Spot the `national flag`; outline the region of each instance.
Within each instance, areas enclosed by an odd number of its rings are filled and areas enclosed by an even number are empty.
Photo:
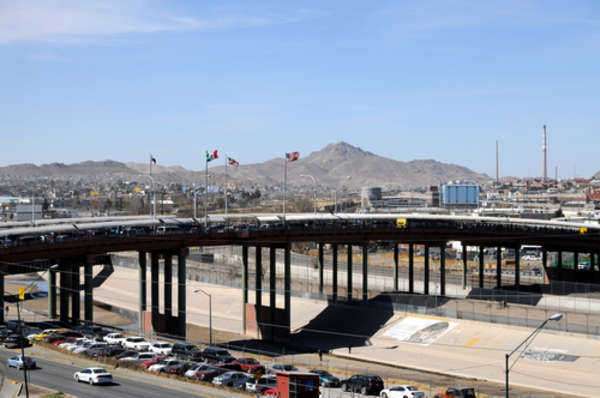
[[[237,167],[239,166],[239,162],[236,160],[230,157],[227,158],[228,164],[230,166]]]
[[[215,150],[211,151],[206,151],[206,161],[208,162],[218,159],[218,150]]]
[[[300,156],[300,153],[296,151],[294,152],[286,153],[286,160],[290,162],[296,161],[299,160]]]
[[[154,158],[152,154],[150,154],[150,162],[153,164],[157,164],[157,161],[155,157]]]

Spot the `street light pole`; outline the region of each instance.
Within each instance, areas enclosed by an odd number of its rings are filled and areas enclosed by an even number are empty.
[[[209,304],[209,344],[213,346],[213,336],[212,315],[212,295],[202,289],[197,289],[192,292],[194,293],[201,293],[207,296],[208,296]]]
[[[554,321],[558,322],[563,318],[563,314],[557,313],[542,322],[536,329],[511,352],[505,354],[505,398],[509,398],[509,375],[510,371],[516,364],[526,349],[533,341],[537,334],[539,334],[549,321]],[[514,362],[509,367],[509,360],[511,356],[524,346],[526,346]]]

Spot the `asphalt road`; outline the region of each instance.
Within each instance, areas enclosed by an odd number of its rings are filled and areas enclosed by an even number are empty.
[[[103,398],[107,397],[118,398],[159,398],[208,397],[208,395],[202,395],[191,391],[196,386],[189,384],[190,392],[186,393],[178,390],[166,388],[159,385],[160,379],[154,384],[142,381],[120,378],[114,374],[115,384],[108,386],[91,386],[87,384],[74,382],[73,374],[82,368],[71,365],[36,358],[38,369],[29,372],[30,383],[79,397],[92,398]],[[2,368],[6,373],[5,377],[19,381],[23,379],[23,372],[15,369],[9,369],[5,367],[7,358],[16,354],[17,352],[0,349],[0,360],[3,364]]]

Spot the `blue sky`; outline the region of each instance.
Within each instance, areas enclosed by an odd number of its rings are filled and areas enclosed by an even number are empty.
[[[493,1],[312,1],[54,0],[0,0],[0,135],[3,150],[0,164],[105,159],[145,162],[150,151],[163,163],[200,169],[205,149],[219,148],[246,163],[265,160],[295,149],[305,154],[340,139],[379,154],[402,160],[433,158],[493,174],[495,139],[501,140],[502,175],[539,175],[541,168],[541,128],[545,122],[550,128],[550,168],[558,164],[561,176],[587,176],[600,170],[598,151],[600,143],[600,3],[596,1],[539,1],[517,0]]]

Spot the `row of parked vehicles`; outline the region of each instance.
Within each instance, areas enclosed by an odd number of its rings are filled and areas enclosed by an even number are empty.
[[[280,375],[293,375],[309,384],[310,376],[316,381],[315,386],[318,395],[319,387],[331,389],[338,388],[342,391],[377,396],[384,398],[427,398],[425,393],[410,385],[404,385],[385,388],[383,380],[378,375],[358,374],[342,380],[323,369],[312,369],[302,372],[291,364],[273,364],[266,366],[253,357],[235,357],[226,349],[216,346],[209,346],[202,349],[196,345],[185,342],[149,341],[140,336],[130,336],[95,326],[84,326],[76,329],[48,329],[27,335],[26,344],[42,342],[56,346],[60,350],[96,359],[110,358],[119,365],[138,368],[148,372],[175,375],[189,379],[246,391],[262,396],[280,397],[282,385]],[[82,369],[73,376],[76,381],[92,384],[101,384],[112,383],[112,375],[102,367]],[[446,394],[438,396],[446,398],[474,398],[475,394],[465,390],[453,395],[449,389]],[[25,366],[35,366],[35,362],[30,358],[25,359],[34,363],[24,363],[20,357],[13,357],[7,365],[19,368]],[[307,388],[307,393],[315,390]]]

